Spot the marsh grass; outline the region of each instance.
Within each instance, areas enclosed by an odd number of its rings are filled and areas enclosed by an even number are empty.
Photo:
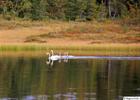
[[[1,53],[11,51],[17,52],[22,51],[26,51],[24,52],[30,51],[35,52],[33,51],[43,52],[41,53],[46,52],[47,52],[51,50],[66,52],[68,51],[69,52],[76,54],[82,54],[99,55],[118,55],[122,56],[123,55],[127,56],[131,55],[136,56],[140,56],[140,46],[136,45],[137,44],[129,45],[131,44],[126,45],[122,44],[97,44],[84,46],[80,45],[82,46],[56,46],[41,44],[43,45],[37,44],[28,44],[20,45],[18,44],[12,45],[6,44],[8,45],[1,45],[0,47],[0,51]]]

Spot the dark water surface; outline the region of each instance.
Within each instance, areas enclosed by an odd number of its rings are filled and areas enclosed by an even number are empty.
[[[53,68],[46,64],[46,57],[41,55],[39,56],[24,56],[18,55],[20,56],[0,56],[0,100],[122,100],[122,96],[140,96],[140,60],[113,60],[97,59],[89,59],[77,60],[79,59],[70,60],[66,63],[62,62],[61,63],[55,62]]]

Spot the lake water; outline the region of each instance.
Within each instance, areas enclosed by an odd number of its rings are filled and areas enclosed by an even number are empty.
[[[118,60],[96,59],[76,59],[70,60],[66,63],[62,61],[60,64],[57,60],[52,67],[46,64],[47,57],[41,55],[39,56],[35,56],[15,55],[17,56],[9,55],[1,55],[0,58],[0,100],[122,100],[123,96],[140,96],[140,60]]]

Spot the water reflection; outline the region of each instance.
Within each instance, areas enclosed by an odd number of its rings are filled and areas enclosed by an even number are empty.
[[[19,55],[18,57],[10,56],[1,56],[0,59],[0,99],[3,100],[59,100],[117,100],[121,99],[125,95],[129,96],[133,96],[140,95],[140,61],[138,60],[130,60],[132,61],[124,60],[95,60],[97,59],[91,60],[71,60],[70,59],[68,63],[57,63],[59,62],[54,63],[54,66],[50,68],[45,62],[46,62],[46,57],[40,56],[33,57],[35,56],[29,57],[21,56]]]

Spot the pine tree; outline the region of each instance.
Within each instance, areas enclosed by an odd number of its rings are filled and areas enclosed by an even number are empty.
[[[32,5],[30,1],[28,0],[23,0],[19,3],[17,11],[18,13],[18,17],[25,18],[23,17],[28,17],[29,18],[30,17],[30,13]]]
[[[48,16],[53,19],[64,19],[65,15],[64,10],[65,12],[65,6],[66,0],[47,0],[47,4],[46,8],[47,12],[47,16]]]
[[[66,13],[65,11],[67,21],[68,20],[72,20],[81,19],[83,16],[84,12],[86,8],[86,0],[85,1],[83,0],[68,0],[67,2],[66,9]]]
[[[94,12],[96,8],[94,0],[87,0],[87,6],[86,4],[85,14],[86,20],[92,20],[95,12]]]
[[[47,18],[52,19],[63,20],[67,19],[68,20],[91,20],[94,18],[98,19],[111,18],[120,18],[128,16],[131,17],[135,18],[140,16],[140,0],[0,0],[0,14],[4,16],[3,17],[9,20],[16,17],[25,18],[30,18],[34,20],[39,20]]]
[[[66,9],[65,13],[66,15],[66,19],[71,20],[75,20],[76,18],[76,11],[77,13],[76,9],[77,11],[76,4],[76,0],[68,0],[66,5]]]
[[[128,10],[124,2],[126,1],[121,0],[117,0],[113,2],[112,7],[113,9],[114,7],[114,11],[112,9],[112,13],[113,12],[116,12],[116,16],[115,14],[116,17],[121,17],[119,18],[124,17],[128,15]]]
[[[31,18],[34,20],[40,20],[44,18],[45,14],[45,13],[44,10],[45,12],[44,8],[45,10],[45,5],[43,4],[46,4],[42,2],[46,0],[31,0],[32,4],[32,8],[31,12],[32,14]]]

